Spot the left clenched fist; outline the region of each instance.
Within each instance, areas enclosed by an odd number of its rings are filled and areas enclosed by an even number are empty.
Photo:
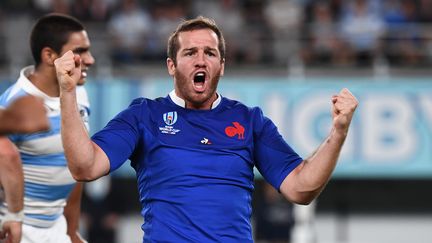
[[[74,90],[81,77],[81,61],[79,55],[75,55],[72,51],[68,51],[62,56],[54,61],[54,66],[55,64],[57,78],[60,86],[60,91],[69,91]]]
[[[345,88],[340,91],[340,93],[332,96],[332,101],[333,105],[332,106],[333,126],[338,132],[347,133],[350,124],[354,113],[358,105],[358,101],[354,96],[348,89]]]

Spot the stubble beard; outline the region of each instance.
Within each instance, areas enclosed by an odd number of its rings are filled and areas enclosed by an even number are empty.
[[[174,76],[177,83],[177,88],[180,90],[181,94],[185,97],[179,97],[182,98],[187,102],[188,102],[192,103],[194,107],[199,107],[201,106],[207,101],[213,97],[216,91],[220,77],[220,69],[217,75],[213,77],[209,83],[210,86],[208,87],[204,93],[196,94],[194,90],[189,87],[191,86],[187,83],[191,81],[181,72],[177,70],[176,69]]]

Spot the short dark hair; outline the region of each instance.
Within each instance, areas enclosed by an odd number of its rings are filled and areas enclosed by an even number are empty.
[[[30,38],[30,45],[33,58],[37,67],[41,62],[41,52],[43,48],[48,47],[52,49],[57,53],[60,54],[62,48],[67,42],[71,33],[76,32],[83,31],[84,27],[80,21],[73,17],[67,15],[61,14],[48,14],[38,19],[32,30]]]
[[[176,56],[178,51],[180,47],[179,40],[179,33],[188,31],[204,29],[209,29],[213,31],[217,35],[219,44],[218,43],[218,47],[221,57],[221,61],[225,59],[225,50],[226,52],[225,41],[223,35],[221,31],[218,27],[213,19],[207,18],[202,16],[198,16],[197,18],[192,19],[183,21],[177,28],[170,36],[168,42],[167,54],[169,58],[173,60],[173,61],[176,66]]]

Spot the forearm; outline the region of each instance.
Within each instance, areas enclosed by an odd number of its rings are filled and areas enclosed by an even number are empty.
[[[67,233],[70,235],[75,234],[79,229],[79,221],[81,209],[81,197],[82,193],[83,183],[79,182],[78,182],[73,190],[69,196],[67,203],[64,210],[64,215],[66,219],[67,223]]]
[[[329,135],[325,140],[311,156],[305,160],[292,172],[287,177],[283,182],[281,186],[281,192],[290,200],[296,203],[303,204],[307,204],[309,203],[318,196],[328,182],[335,167],[341,150],[346,137],[346,132],[339,132],[334,129],[333,128]]]
[[[0,108],[0,134],[17,133],[31,133],[48,130],[49,128],[49,121],[46,115],[46,111],[42,99],[31,96],[23,96],[13,101],[8,107],[4,109]]]
[[[6,135],[6,134],[14,132],[13,129],[13,124],[9,118],[6,114],[7,113],[4,109],[0,108],[0,135]]]
[[[79,224],[81,212],[81,202],[83,187],[83,183],[78,182],[69,196],[67,202],[66,206],[64,210],[64,215],[66,219],[67,223],[67,233],[70,238],[72,243],[81,243],[87,241],[83,240],[79,233]]]
[[[4,115],[4,109],[2,108],[0,108],[0,136],[1,134],[5,134],[9,131],[7,131],[7,127],[5,123],[7,119],[6,118]]]
[[[68,92],[61,92],[60,98],[61,100],[61,132],[63,145],[69,168],[75,179],[82,180],[91,179],[89,178],[91,172],[90,168],[94,167],[95,157],[95,149],[81,118],[78,111],[77,105],[76,94],[75,90]]]
[[[299,175],[299,186],[302,191],[316,191],[320,192],[325,185],[328,181],[337,163],[340,153],[341,149],[346,137],[346,133],[338,132],[334,129],[332,129],[331,133],[319,147],[314,154],[304,161],[303,167]]]
[[[2,182],[2,185],[5,191],[5,200],[7,203],[9,212],[11,212],[15,213],[20,212],[23,208],[23,199],[24,195],[23,190],[23,179],[24,181],[23,175],[22,168],[17,166],[14,166],[13,171],[12,169],[13,175],[11,172],[4,182]]]
[[[5,199],[8,206],[9,212],[15,213],[21,211],[23,208],[23,192],[24,182],[22,166],[18,150],[15,147],[9,139],[5,137],[0,137],[0,162],[1,166],[0,171],[0,183],[5,193]]]

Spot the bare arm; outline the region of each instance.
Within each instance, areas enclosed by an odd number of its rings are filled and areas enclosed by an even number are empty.
[[[49,123],[43,103],[42,99],[32,96],[23,96],[12,102],[9,106],[4,109],[0,109],[0,134],[15,133],[31,133],[39,131],[47,130],[49,127]]]
[[[109,160],[106,154],[98,145],[91,141],[78,112],[76,94],[76,86],[81,74],[80,56],[74,55],[72,51],[68,51],[61,57],[55,60],[55,64],[57,75],[60,85],[61,121],[61,130],[62,140],[69,168],[74,178],[81,181],[88,181],[96,179],[108,173],[110,168]]]
[[[23,210],[24,182],[21,160],[17,149],[8,138],[0,136],[0,182],[5,194],[5,200],[7,204],[9,213],[16,214]],[[21,236],[21,228],[22,222],[13,220],[11,221],[2,222],[3,226],[0,230],[1,231],[0,238],[6,237],[11,242],[20,242]],[[5,215],[1,216],[5,218]]]
[[[326,139],[319,147],[314,154],[305,160],[294,170],[288,175],[282,183],[280,190],[287,199],[296,203],[303,204],[308,204],[319,195],[327,183],[336,165],[343,144],[348,133],[348,129],[353,115],[358,103],[356,99],[347,89],[343,89],[339,94],[332,97],[333,122],[330,134]]]
[[[67,223],[67,234],[70,236],[72,243],[78,243],[85,242],[81,237],[79,233],[79,223],[81,208],[81,199],[83,188],[83,183],[78,182],[71,193],[68,198],[67,203],[64,209],[64,215],[66,219]]]

